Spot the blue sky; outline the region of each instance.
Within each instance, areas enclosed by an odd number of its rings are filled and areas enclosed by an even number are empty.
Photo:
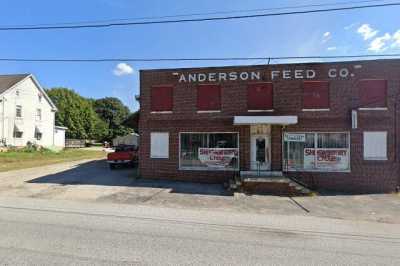
[[[0,32],[0,57],[37,58],[51,58],[148,57],[152,58],[175,57],[241,57],[331,55],[390,53],[400,52],[400,7],[386,7],[353,11],[274,17],[231,21],[122,27],[101,29],[83,29],[75,30]],[[192,13],[252,9],[311,4],[344,2],[337,0],[325,1],[307,0],[299,1],[225,0],[181,1],[175,0],[92,0],[80,1],[76,0],[62,1],[46,0],[28,1],[2,0],[0,25],[13,25],[36,24],[157,16]],[[118,97],[133,110],[139,108],[133,97],[138,93],[138,69],[246,64],[259,64],[264,62],[257,59],[253,62],[197,62],[131,63],[127,66],[122,61],[119,69],[117,63],[20,63],[0,62],[0,73],[34,73],[43,86],[48,88],[59,86],[71,88],[86,97],[99,98],[109,96]]]

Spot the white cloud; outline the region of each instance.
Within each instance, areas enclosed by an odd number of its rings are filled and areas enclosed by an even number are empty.
[[[331,32],[328,31],[324,33],[322,37],[322,43],[324,43],[331,39],[332,37],[332,36]]]
[[[390,34],[389,33],[385,33],[384,35],[380,37],[376,37],[376,38],[372,40],[369,46],[368,50],[375,52],[380,52],[386,50],[388,47],[386,45],[391,39],[392,38]]]
[[[125,63],[119,63],[115,68],[113,71],[114,75],[119,76],[128,75],[132,74],[134,70],[133,69],[131,66]]]
[[[327,50],[329,51],[333,51],[337,50],[337,47],[335,46],[331,46],[333,47],[328,47]]]
[[[392,45],[390,46],[393,48],[400,48],[400,29],[398,30],[396,30],[398,31],[394,33],[392,37],[393,41]]]
[[[379,31],[372,28],[371,28],[369,24],[362,24],[357,30],[358,33],[366,40],[373,38],[378,32]]]
[[[360,23],[356,22],[358,23],[353,23],[344,27],[344,30],[349,30],[358,25]]]

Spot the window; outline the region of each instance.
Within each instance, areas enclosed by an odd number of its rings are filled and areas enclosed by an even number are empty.
[[[20,91],[18,90],[16,90],[16,96],[19,96],[20,95]]]
[[[323,81],[307,81],[303,83],[303,109],[308,110],[314,110],[329,109],[330,105],[329,100],[329,82]]]
[[[290,171],[350,171],[350,152],[349,133],[284,133],[284,168]]]
[[[42,119],[42,114],[41,109],[37,109],[36,112],[36,119],[37,121],[41,121]]]
[[[38,96],[38,100],[40,104],[42,101],[42,96],[43,98],[42,94],[39,93]]]
[[[169,158],[169,133],[161,132],[152,132],[150,136],[151,140],[151,148],[150,157],[153,158]]]
[[[42,130],[37,126],[35,126],[35,129],[34,136],[36,140],[41,140],[42,138]]]
[[[155,86],[151,88],[151,111],[154,112],[171,112],[173,109],[173,87],[171,86]]]
[[[220,111],[221,109],[221,90],[220,85],[206,84],[208,85],[198,85],[197,90],[197,110],[200,111]]]
[[[23,132],[24,131],[20,130],[15,124],[13,134],[14,138],[22,138],[23,136]]]
[[[22,106],[21,105],[17,105],[16,108],[16,117],[18,118],[22,118]]]
[[[360,109],[381,108],[386,108],[387,88],[387,80],[374,80],[370,79],[368,80],[360,80],[358,86],[359,84],[359,93]]]
[[[249,84],[247,88],[247,106],[249,111],[253,111],[272,110],[273,108],[273,87],[272,83],[256,83],[252,84]]]
[[[387,132],[364,132],[363,137],[364,160],[387,160]]]
[[[180,133],[180,169],[211,170],[234,170],[239,168],[239,148],[238,143],[239,137],[238,133]]]

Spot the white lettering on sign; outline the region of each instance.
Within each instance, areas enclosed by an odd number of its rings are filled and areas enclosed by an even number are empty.
[[[233,81],[256,81],[262,79],[261,71],[234,71],[230,72],[221,72],[199,73],[173,73],[173,75],[179,76],[178,82],[182,83],[189,82],[187,83],[198,82],[210,82]],[[317,78],[317,71],[313,69],[285,69],[283,70],[273,70],[264,72],[265,76],[270,78],[270,80],[282,79],[286,80],[297,79],[312,79]],[[323,75],[318,75],[319,76],[326,76],[333,79],[335,78],[339,78],[343,79],[356,76],[347,68],[331,68]]]
[[[290,142],[305,142],[305,134],[293,133],[285,133],[284,138],[285,141]]]

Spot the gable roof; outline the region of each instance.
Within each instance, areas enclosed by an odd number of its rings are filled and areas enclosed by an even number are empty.
[[[16,74],[12,75],[0,75],[0,94],[4,93],[6,91],[12,87],[16,84],[24,79],[30,75],[31,74]]]
[[[59,110],[57,108],[45,91],[41,86],[33,74],[15,74],[11,75],[0,75],[0,95],[17,85],[24,80],[30,77],[39,90],[44,96],[51,106],[54,111],[55,111]]]

